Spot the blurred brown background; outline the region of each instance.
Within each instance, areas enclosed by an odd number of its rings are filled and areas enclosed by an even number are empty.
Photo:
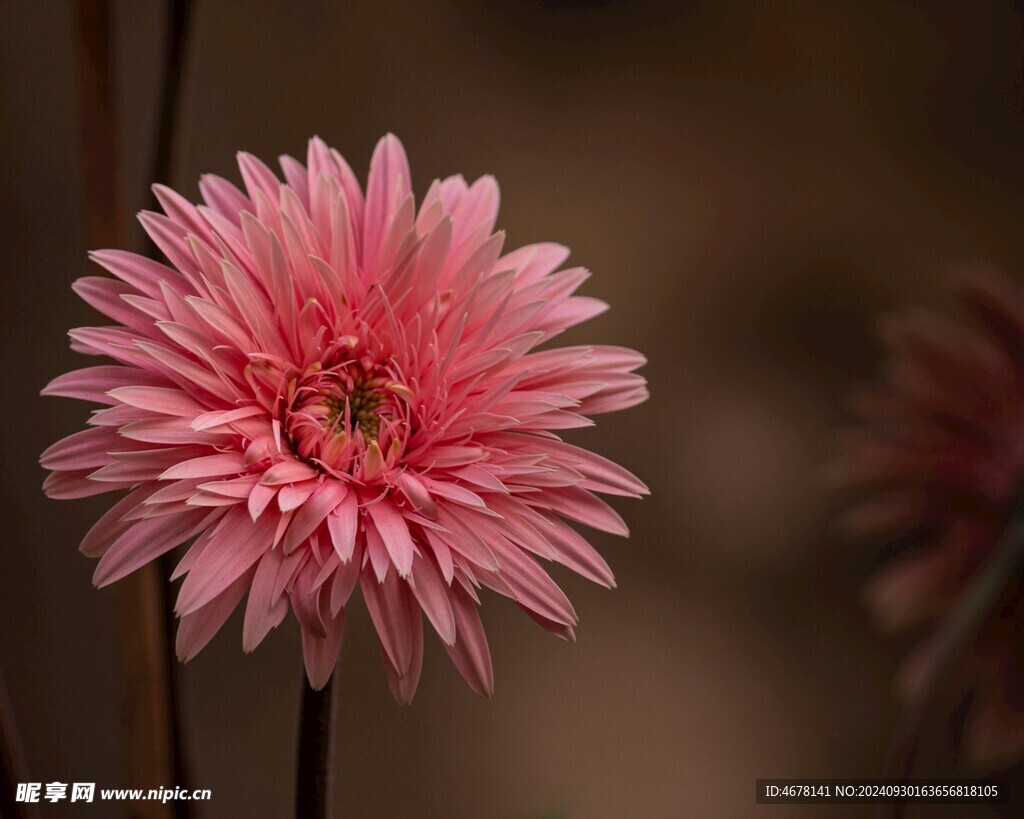
[[[337,798],[349,817],[713,817],[853,815],[853,811],[753,806],[755,777],[876,776],[897,712],[888,683],[903,646],[873,634],[856,594],[876,558],[876,546],[848,544],[829,527],[834,506],[817,481],[848,386],[876,372],[875,315],[910,297],[939,302],[941,277],[952,264],[981,260],[1015,272],[1024,269],[1022,14],[1012,3],[779,2],[630,3],[451,0],[364,3],[208,0],[196,3],[174,184],[194,198],[201,171],[235,177],[234,151],[301,155],[314,132],[341,150],[362,175],[377,137],[394,130],[409,150],[417,192],[449,172],[497,175],[510,245],[554,238],[595,273],[585,289],[614,307],[568,339],[630,345],[648,354],[652,401],[574,437],[635,470],[654,491],[643,503],[617,504],[634,529],[631,540],[595,539],[619,577],[613,594],[561,573],[583,621],[574,647],[548,637],[512,606],[487,596],[483,612],[495,660],[498,693],[486,702],[469,692],[434,641],[413,708],[392,704],[365,612],[352,616],[341,661]],[[113,592],[96,592],[76,543],[107,501],[53,502],[42,496],[38,452],[85,420],[85,405],[37,396],[48,379],[83,362],[67,349],[65,329],[95,321],[68,286],[85,268],[77,151],[72,5],[61,0],[0,2],[0,216],[4,269],[0,655],[36,779],[119,785]],[[289,622],[251,656],[242,656],[238,616],[184,672],[195,785],[214,791],[201,816],[280,817],[290,810],[299,663],[297,630]],[[126,195],[133,211],[144,205],[162,27],[159,3],[121,1],[116,4]],[[924,774],[948,770],[947,749],[938,748]],[[961,808],[927,815],[969,815]]]

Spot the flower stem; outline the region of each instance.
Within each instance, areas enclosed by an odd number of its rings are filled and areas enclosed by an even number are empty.
[[[150,183],[169,183],[172,177],[175,144],[178,128],[182,81],[186,62],[190,15],[189,0],[165,0],[165,43],[161,79],[161,99],[156,130],[156,140],[150,179]],[[168,668],[167,688],[172,756],[170,760],[175,784],[185,786],[190,778],[188,756],[183,727],[183,700],[180,677],[175,648],[173,603],[170,586],[166,582],[159,585],[159,594],[163,617],[164,651]],[[160,574],[165,578],[173,574],[175,557],[171,552],[159,557]],[[174,803],[177,819],[189,819],[193,814],[189,801],[179,800]],[[146,255],[155,258],[159,255],[155,244],[147,237]],[[156,201],[153,195],[151,207],[156,210]]]
[[[164,59],[162,71],[161,105],[156,135],[156,149],[153,156],[151,183],[168,183],[173,172],[174,149],[178,128],[182,83],[186,62],[191,7],[188,0],[166,0],[166,22]],[[149,248],[155,254],[156,247],[149,239]]]
[[[31,804],[15,802],[17,783],[29,782],[29,775],[23,749],[14,718],[13,711],[2,675],[0,673],[0,816],[10,816],[14,819],[24,819],[37,816],[37,812]]]
[[[120,685],[121,747],[125,779],[134,787],[154,787],[172,782],[173,725],[168,696],[170,671],[164,647],[163,613],[159,595],[162,582],[155,565],[145,566],[117,585],[117,609]],[[120,134],[116,102],[111,5],[103,0],[78,0],[77,67],[83,209],[87,245],[92,248],[123,246],[124,224],[120,186]],[[144,812],[147,817],[171,817],[171,807],[149,801]]]
[[[330,773],[332,769],[335,676],[333,673],[324,688],[318,691],[311,688],[303,675],[295,789],[295,819],[329,819]]]
[[[987,618],[1012,580],[1024,569],[1024,491],[1018,497],[1014,511],[999,545],[977,571],[972,582],[955,606],[943,620],[928,646],[928,666],[921,689],[908,704],[901,718],[887,758],[885,777],[893,779],[910,779],[920,747],[922,731],[932,718],[944,719],[949,698],[956,693],[948,690],[958,665],[977,637]],[[905,815],[906,803],[897,803],[892,806],[892,818],[897,819]]]

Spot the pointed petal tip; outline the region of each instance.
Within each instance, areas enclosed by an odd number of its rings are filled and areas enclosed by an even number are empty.
[[[397,686],[392,689],[392,695],[397,705],[401,707],[407,707],[412,705],[415,696],[418,680],[414,682],[412,690],[407,690],[404,684],[407,678],[405,677],[399,677]]]
[[[632,475],[630,475],[631,480],[628,486],[623,487],[624,490],[620,496],[636,499],[641,499],[651,495],[651,490],[644,482]],[[609,494],[602,491],[604,490],[599,489],[597,491],[603,494]]]
[[[186,664],[195,659],[205,646],[205,642],[202,646],[201,644],[198,649],[191,650],[184,648],[180,649],[176,649],[175,653],[177,658],[182,664]]]
[[[314,675],[308,667],[306,668],[307,682],[314,691],[320,691],[324,689],[334,672],[333,668],[325,675],[322,674]]]
[[[95,589],[102,589],[110,585],[112,582],[106,572],[100,572],[100,567],[97,567],[97,569],[94,573],[91,582]]]

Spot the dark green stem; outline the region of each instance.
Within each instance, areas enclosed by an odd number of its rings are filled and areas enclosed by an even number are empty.
[[[331,815],[329,810],[330,796],[330,774],[332,770],[335,674],[320,691],[313,690],[303,676],[295,787],[295,819],[328,819]]]

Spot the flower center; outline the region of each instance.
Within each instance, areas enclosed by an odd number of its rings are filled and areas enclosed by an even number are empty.
[[[369,377],[357,371],[349,379],[349,384],[323,396],[321,401],[326,412],[322,426],[334,430],[334,434],[342,434],[357,428],[367,443],[378,439],[380,427],[380,416],[377,411],[388,411],[387,397],[383,391],[387,381],[381,376]]]
[[[351,472],[369,448],[386,451],[404,446],[408,428],[410,389],[398,380],[392,368],[367,356],[347,358],[331,366],[314,365],[289,385],[286,408],[283,416],[284,428],[298,456],[334,470]]]

